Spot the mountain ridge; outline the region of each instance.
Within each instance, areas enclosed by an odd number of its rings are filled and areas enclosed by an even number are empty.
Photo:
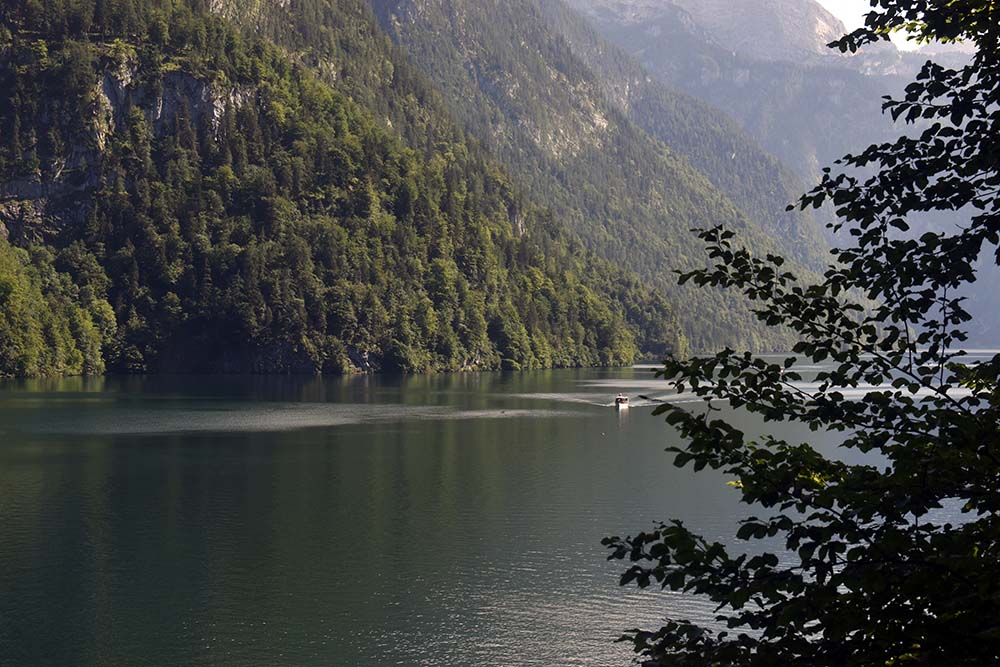
[[[586,20],[561,0],[542,0],[540,4],[546,17],[575,53],[598,77],[607,98],[633,123],[686,158],[736,205],[777,240],[783,253],[808,265],[821,265],[826,258],[814,252],[823,246],[820,228],[808,212],[786,210],[804,189],[802,183],[781,163],[748,137],[732,118],[698,99],[660,84],[636,61],[618,47],[604,40]]]

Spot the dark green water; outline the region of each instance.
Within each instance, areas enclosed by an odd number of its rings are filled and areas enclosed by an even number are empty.
[[[696,619],[712,618],[711,607],[683,596],[618,588],[620,563],[606,563],[601,537],[647,528],[654,519],[682,518],[715,539],[727,539],[739,515],[735,494],[718,476],[674,469],[664,450],[671,432],[641,404],[622,417],[608,406],[615,393],[666,393],[647,369],[622,370],[341,379],[178,378],[75,380],[0,385],[0,665],[442,665],[625,665],[632,655],[614,640],[624,628],[653,624],[668,612]]]

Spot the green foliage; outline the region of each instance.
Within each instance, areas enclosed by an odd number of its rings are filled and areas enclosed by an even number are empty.
[[[67,274],[56,271],[56,260],[48,250],[33,247],[30,252],[13,247],[0,238],[0,377],[69,374],[98,374],[105,371],[101,346],[109,341],[114,331],[114,320],[109,305],[92,290],[77,287]]]
[[[933,2],[873,0],[866,27],[841,41],[843,49],[854,49],[904,27],[927,39],[966,39],[978,47],[973,63],[957,71],[929,63],[900,100],[886,102],[887,110],[908,122],[931,120],[928,129],[843,159],[844,173],[829,172],[821,185],[801,200],[803,208],[831,200],[856,245],[840,250],[821,284],[803,287],[778,256],[756,257],[732,245],[733,233],[718,228],[702,233],[715,261],[714,268],[686,273],[682,278],[704,287],[738,289],[759,303],[758,316],[767,323],[789,326],[802,337],[794,353],[830,368],[818,374],[815,391],[796,384],[795,356],[778,365],[731,351],[689,362],[669,361],[662,374],[707,400],[725,400],[773,422],[788,421],[843,435],[842,447],[868,456],[827,458],[810,446],[767,437],[751,443],[734,427],[710,416],[667,405],[658,410],[688,441],[674,450],[676,465],[716,469],[734,477],[744,502],[766,514],[745,520],[735,537],[746,542],[782,536],[787,553],[734,556],[675,522],[633,537],[605,539],[613,558],[633,561],[621,580],[703,595],[715,602],[727,631],[716,633],[676,619],[655,631],[634,631],[627,636],[652,665],[822,666],[989,665],[1000,663],[1000,483],[1000,355],[975,367],[960,362],[970,317],[956,293],[974,278],[975,261],[985,252],[995,258],[1000,241],[1000,180],[994,151],[1000,137],[995,121],[1000,102],[1000,26],[993,1]],[[949,233],[928,233],[917,239],[899,238],[909,215],[930,210],[968,213],[968,224]],[[962,513],[959,520],[946,523],[933,513],[946,509]],[[869,310],[851,300],[855,293],[864,293],[877,304]],[[857,400],[847,399],[844,388],[873,387]]]
[[[429,119],[419,151],[408,147],[357,103],[318,80],[310,70],[267,41],[242,33],[195,2],[83,1],[38,12],[28,0],[6,4],[2,12],[14,35],[0,62],[0,81],[16,92],[0,104],[0,125],[19,128],[2,146],[0,181],[49,183],[46,208],[65,212],[60,230],[46,235],[75,286],[108,295],[118,327],[105,350],[110,368],[125,371],[189,370],[341,372],[355,368],[410,372],[443,369],[630,364],[642,345],[676,346],[661,333],[677,330],[663,298],[643,295],[637,282],[589,255],[543,212],[522,200],[503,173],[446,122]],[[103,18],[88,30],[71,28],[79,11]],[[37,164],[25,165],[27,146],[36,150]]]

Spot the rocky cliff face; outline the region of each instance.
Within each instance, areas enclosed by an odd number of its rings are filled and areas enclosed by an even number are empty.
[[[452,49],[450,60],[434,59],[431,75],[454,99],[476,98],[477,107],[492,106],[499,114],[489,121],[496,135],[490,146],[500,152],[508,149],[510,143],[525,141],[547,158],[558,161],[578,158],[585,150],[603,150],[614,121],[609,119],[596,83],[582,72],[574,70],[564,47],[541,32],[542,24],[532,3],[517,0],[509,12],[491,2],[468,2],[448,0],[421,0],[414,2],[376,2],[375,6],[386,30],[399,42],[411,49],[419,62],[431,63],[432,54],[423,52],[429,45],[421,41],[434,34],[438,49]],[[459,104],[454,107],[471,122],[479,124],[483,119],[471,119],[471,108]],[[509,36],[519,36],[520,43],[511,43],[509,49],[499,50],[495,45],[510,41]]]
[[[226,86],[203,80],[184,72],[169,72],[164,75],[155,89],[134,81],[134,73],[125,67],[115,72],[106,73],[100,87],[95,91],[98,102],[98,116],[95,127],[95,131],[98,148],[103,149],[107,136],[117,130],[121,123],[123,110],[130,107],[140,109],[152,127],[156,136],[161,136],[172,129],[178,116],[183,115],[195,125],[201,125],[204,118],[213,131],[217,132],[227,108],[238,109],[251,100],[254,94],[250,86]]]
[[[226,86],[203,80],[183,71],[168,72],[153,85],[139,79],[135,59],[125,58],[115,66],[107,68],[90,94],[91,106],[83,111],[83,130],[66,143],[59,154],[48,156],[47,164],[33,173],[0,182],[0,235],[15,243],[45,242],[56,238],[64,228],[82,226],[88,212],[87,193],[99,187],[100,164],[110,139],[124,125],[126,113],[141,113],[157,138],[173,131],[178,116],[182,115],[195,125],[206,119],[216,131],[227,108],[237,109],[252,99],[254,92],[246,86]],[[50,109],[43,107],[42,116],[57,116]]]

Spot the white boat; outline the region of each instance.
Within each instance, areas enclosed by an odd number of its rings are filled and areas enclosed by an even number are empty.
[[[629,397],[619,392],[615,399],[615,404],[616,408],[620,410],[629,408]]]

